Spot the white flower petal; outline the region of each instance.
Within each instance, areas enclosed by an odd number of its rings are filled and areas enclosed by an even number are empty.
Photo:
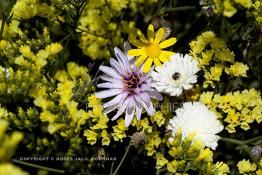
[[[195,132],[195,139],[199,139],[200,140],[204,143],[206,147],[210,147],[211,149],[215,150],[218,144],[217,143],[220,138],[220,137],[216,135],[218,133],[222,131],[224,127],[221,124],[217,118],[216,114],[212,111],[208,109],[208,107],[203,104],[199,102],[188,102],[183,104],[183,107],[176,110],[176,116],[172,119],[170,120],[168,125],[167,128],[168,129],[172,131],[172,136],[174,137],[179,129],[183,130],[182,131],[182,137],[183,139],[193,132]]]
[[[183,89],[187,90],[193,87],[192,83],[193,84],[197,82],[197,76],[195,75],[199,70],[198,63],[190,56],[186,54],[184,57],[182,54],[177,53],[172,56],[171,57],[170,61],[164,63],[164,65],[160,67],[155,67],[155,71],[152,72],[151,76],[153,81],[152,86],[156,88],[159,92],[162,92],[167,93],[172,96],[178,96],[182,94]],[[179,75],[177,79],[174,79],[173,76],[176,73],[180,74]]]

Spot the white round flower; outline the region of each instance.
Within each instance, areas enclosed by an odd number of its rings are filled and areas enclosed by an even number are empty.
[[[183,107],[176,110],[176,116],[172,119],[169,122],[167,129],[171,130],[172,131],[172,135],[174,137],[179,129],[181,129],[182,133],[182,139],[186,138],[188,135],[194,132],[195,134],[195,138],[193,139],[198,139],[202,141],[205,145],[207,147],[209,147],[215,150],[217,146],[217,141],[221,138],[215,134],[219,133],[224,129],[223,125],[218,121],[216,114],[203,104],[199,102],[187,102],[183,104]],[[172,136],[171,138],[172,141]]]
[[[184,57],[182,54],[177,53],[172,56],[171,57],[170,61],[165,62],[162,66],[158,67],[155,68],[155,72],[154,70],[151,75],[152,75],[153,82],[152,86],[156,88],[159,92],[162,92],[170,94],[172,96],[178,96],[182,93],[183,89],[187,90],[193,87],[191,85],[197,82],[197,77],[196,73],[199,71],[198,62],[191,57],[187,53]]]

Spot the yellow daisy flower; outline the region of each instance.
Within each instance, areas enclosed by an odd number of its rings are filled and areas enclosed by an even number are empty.
[[[165,37],[165,30],[164,28],[160,28],[155,34],[153,25],[151,23],[148,27],[147,32],[147,39],[139,29],[137,33],[139,40],[135,37],[130,37],[129,40],[131,44],[137,47],[137,49],[132,49],[128,51],[128,55],[133,56],[138,56],[135,62],[136,67],[142,64],[143,64],[143,70],[146,74],[150,69],[152,65],[152,63],[157,66],[161,66],[163,62],[169,61],[170,57],[170,56],[174,54],[174,52],[161,50],[170,46],[171,46],[177,42],[176,38],[170,38],[164,41]]]

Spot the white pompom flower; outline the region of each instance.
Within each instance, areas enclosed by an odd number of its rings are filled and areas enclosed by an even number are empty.
[[[155,72],[154,70],[151,75],[153,80],[153,82],[152,86],[158,90],[160,92],[166,93],[172,96],[178,96],[182,94],[183,89],[187,90],[192,88],[192,84],[196,83],[197,81],[197,77],[196,73],[200,70],[198,66],[198,62],[191,57],[191,56],[187,54],[184,56],[181,54],[177,53],[173,55],[172,55],[170,59],[170,61],[165,62],[163,65],[155,68]]]
[[[183,104],[183,107],[176,110],[176,116],[172,119],[169,122],[167,129],[171,130],[172,132],[172,136],[170,139],[171,141],[178,131],[179,130],[181,130],[182,134],[182,138],[183,140],[188,136],[193,133],[195,134],[194,139],[196,139],[202,141],[205,145],[205,146],[215,150],[218,144],[217,142],[221,138],[216,134],[220,132],[225,128],[223,126],[217,118],[217,115],[206,106],[203,104],[199,102],[187,102]]]

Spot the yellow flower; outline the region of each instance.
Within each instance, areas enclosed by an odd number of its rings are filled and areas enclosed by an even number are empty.
[[[224,3],[224,8],[223,15],[227,17],[232,17],[237,11],[232,5],[230,1],[231,0],[225,0]]]
[[[213,161],[213,153],[209,148],[205,148],[207,149],[201,150],[199,157],[195,160],[200,161],[204,160],[207,161]]]
[[[239,62],[235,62],[234,65],[231,65],[230,68],[225,68],[225,72],[230,75],[236,76],[237,77],[241,76],[243,77],[247,77],[246,73],[249,68],[248,66],[244,64]]]
[[[50,55],[55,55],[60,52],[63,48],[61,44],[59,43],[51,43],[50,45],[46,46],[45,51]]]
[[[156,158],[157,158],[156,167],[158,169],[162,168],[162,167],[168,163],[168,161],[164,156],[163,154],[159,153],[157,153]]]
[[[67,68],[69,76],[74,80],[78,80],[76,79],[80,77],[84,80],[89,80],[90,78],[90,77],[87,72],[88,72],[88,69],[86,67],[77,65],[77,64],[73,62],[69,62],[68,64],[67,62]]]
[[[257,167],[255,163],[250,163],[249,160],[245,160],[245,159],[243,160],[239,162],[238,162],[237,166],[240,174],[244,174],[246,173],[255,171]]]
[[[108,134],[106,130],[103,130],[101,133],[101,137],[103,138],[102,141],[102,145],[104,145],[108,146],[110,143],[110,137],[109,139]]]
[[[3,49],[7,46],[8,42],[9,41],[3,40],[1,40],[0,43],[0,49]]]
[[[262,175],[262,169],[261,169],[257,171],[256,170],[256,175]]]
[[[220,175],[224,175],[224,172],[225,174],[230,172],[228,165],[222,162],[217,162],[214,166],[214,170]]]
[[[115,133],[110,134],[112,135],[114,140],[117,141],[121,141],[122,143],[122,139],[126,137],[125,129],[126,131],[127,129],[127,127],[125,125],[124,119],[120,118],[122,119],[117,120],[117,122],[118,124],[112,127],[114,132]]]
[[[65,126],[64,124],[55,123],[51,123],[49,124],[47,129],[50,134],[52,134],[56,132],[58,130]]]
[[[153,26],[152,24],[148,26],[147,33],[147,38],[144,36],[140,30],[138,30],[137,35],[138,35],[140,40],[137,40],[136,37],[132,37],[132,35],[129,39],[130,43],[137,47],[139,49],[132,49],[128,51],[128,55],[133,56],[139,56],[135,62],[136,65],[138,66],[143,64],[143,70],[145,73],[149,72],[149,71],[154,61],[154,65],[159,66],[161,66],[164,62],[168,61],[171,55],[175,53],[168,51],[161,50],[171,46],[177,42],[176,38],[170,38],[164,41],[163,40],[165,36],[165,30],[164,28],[160,28],[155,35]]]
[[[22,168],[17,167],[10,163],[2,163],[4,164],[0,164],[0,175],[28,175],[30,174],[26,172],[21,169]]]
[[[160,128],[165,122],[165,118],[163,117],[163,113],[159,111],[157,111],[154,116],[150,117],[150,118],[153,124],[155,121]]]
[[[58,117],[54,114],[48,111],[44,111],[40,114],[40,118],[42,120],[40,121],[47,122],[53,123],[57,118]]]
[[[38,96],[34,101],[34,104],[37,106],[42,108],[43,110],[47,110],[49,108],[53,107],[54,105],[52,101],[49,101],[42,96]]]
[[[172,173],[177,173],[178,168],[179,169],[182,169],[185,165],[185,161],[183,160],[180,161],[174,160],[173,161],[168,163],[167,166],[167,170]]]
[[[252,0],[235,0],[236,3],[240,4],[244,7],[246,8],[250,8],[252,5]]]
[[[88,141],[88,144],[93,145],[97,142],[97,133],[91,130],[85,130],[84,133],[84,137],[85,135]]]

